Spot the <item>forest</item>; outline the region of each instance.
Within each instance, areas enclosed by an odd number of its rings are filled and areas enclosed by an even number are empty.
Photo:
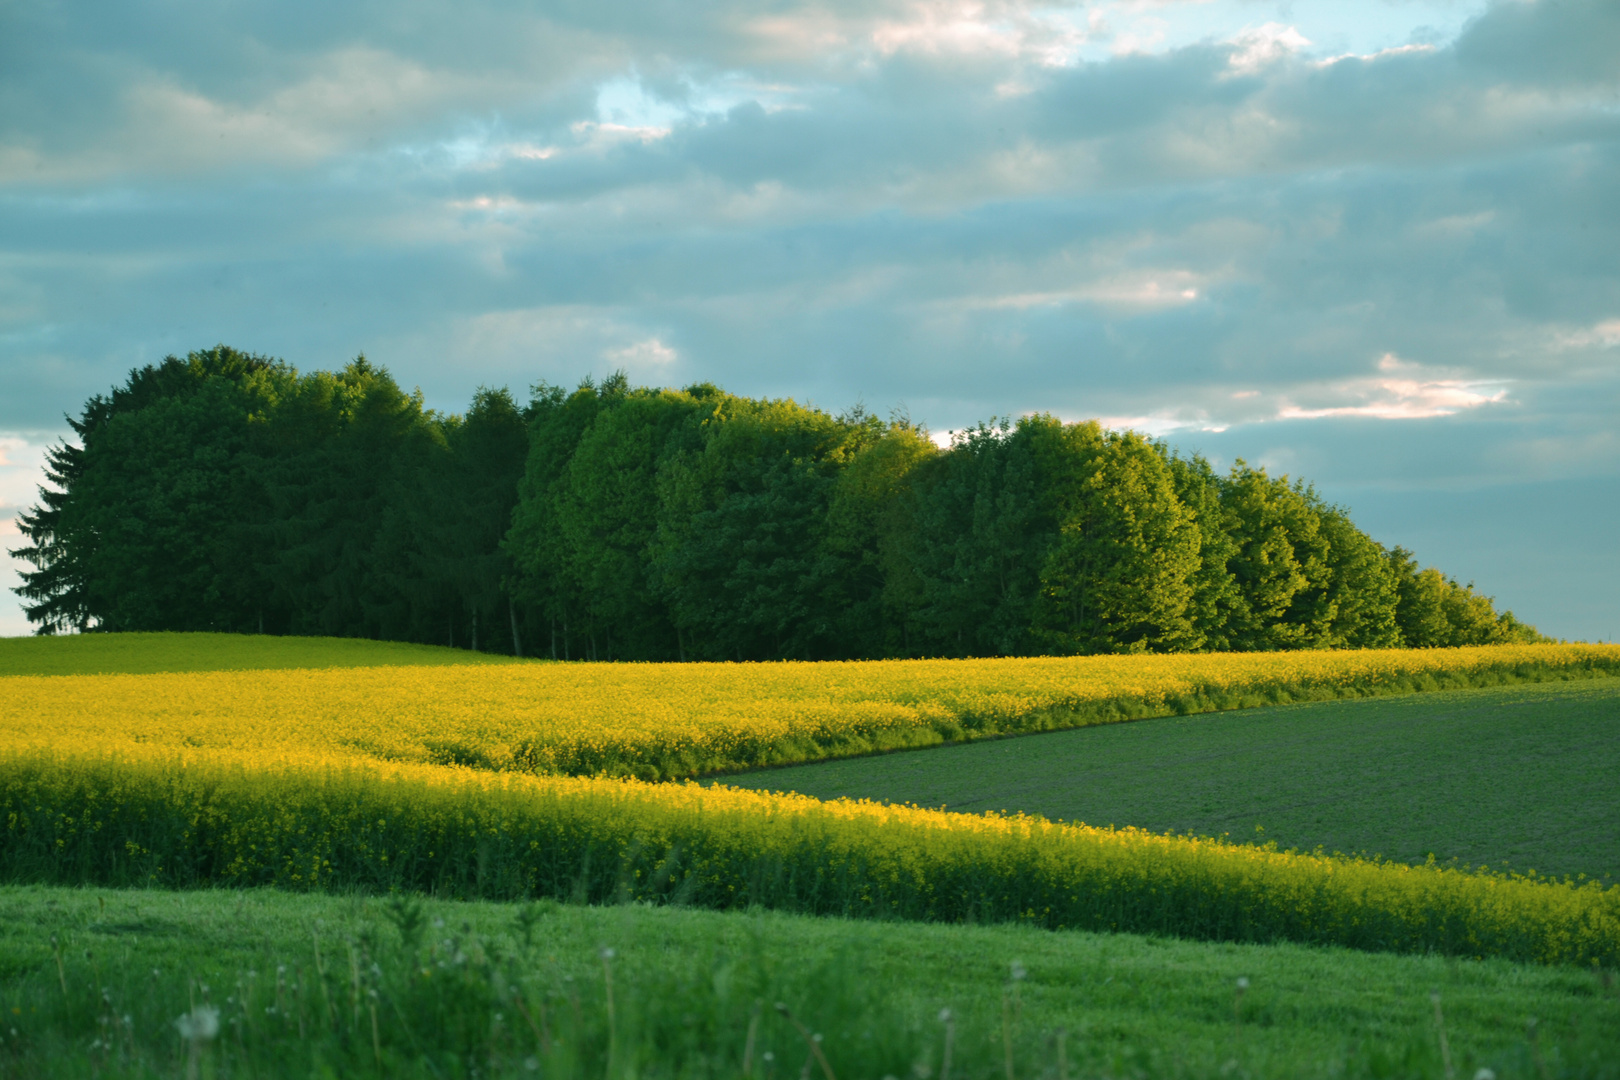
[[[541,382],[521,406],[507,390],[480,390],[462,415],[439,414],[362,356],[338,371],[302,373],[283,362],[220,346],[141,368],[68,420],[77,439],[52,448],[39,502],[21,516],[24,610],[38,632],[168,630],[370,637],[570,660],[773,660],[1447,646],[1546,640],[1477,590],[1372,539],[1307,484],[1238,462],[1226,473],[1137,433],[1036,415],[984,423],[941,447],[906,417],[883,420],[857,408],[837,416],[787,400],[744,399],[705,383],[677,390],[635,387],[621,374],[569,390]]]

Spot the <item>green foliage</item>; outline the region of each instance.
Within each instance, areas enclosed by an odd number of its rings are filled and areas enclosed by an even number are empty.
[[[829,507],[841,472],[862,440],[877,434],[869,424],[845,422],[788,401],[757,402],[732,399],[703,421],[701,445],[672,456],[660,471],[658,537],[649,552],[675,622],[682,632],[683,654],[695,659],[823,658],[841,651],[834,632],[839,612],[826,603],[840,565],[827,551]]]
[[[884,423],[858,409],[840,418],[790,401],[738,399],[704,383],[681,390],[634,389],[622,374],[569,391],[540,383],[522,410],[506,390],[480,389],[464,416],[436,415],[363,356],[339,371],[309,374],[221,346],[132,372],[126,385],[90,401],[73,427],[81,442],[52,449],[41,502],[21,517],[26,609],[39,630],[215,630],[373,637],[593,660],[805,659],[1431,646],[1543,640],[1491,600],[1375,543],[1306,485],[1238,462],[1227,477],[1141,436],[1039,415],[972,428],[943,451],[904,418]]]
[[[1328,612],[1329,628],[1326,645],[1337,648],[1388,648],[1403,645],[1397,620],[1399,595],[1397,583],[1390,571],[1385,550],[1355,527],[1346,513],[1340,508],[1318,505],[1319,530],[1327,545],[1326,564],[1328,576],[1321,600]],[[1540,640],[1534,636],[1525,642]]]
[[[272,447],[261,459],[270,494],[275,557],[272,575],[284,622],[273,629],[294,633],[339,636],[375,636],[410,639],[414,628],[408,603],[390,580],[400,569],[399,547],[410,545],[396,534],[405,526],[402,499],[443,447],[443,433],[423,411],[420,395],[406,395],[386,372],[361,357],[336,374],[320,373],[301,379],[271,426]]]
[[[454,646],[458,622],[466,628],[466,639],[474,651],[491,647],[521,655],[523,639],[515,604],[504,588],[512,568],[502,546],[518,496],[518,486],[528,449],[526,422],[508,391],[481,389],[464,417],[448,417],[439,422],[445,441],[431,445],[426,462],[415,471],[394,505],[405,519],[392,518],[382,533],[400,547],[382,562],[395,570],[389,581],[398,595],[409,599],[416,624],[445,619],[445,644]]]
[[[624,391],[621,380],[603,385],[605,404],[573,449],[554,509],[562,537],[565,569],[583,600],[592,659],[668,659],[679,653],[671,615],[658,588],[658,572],[649,552],[660,523],[659,478],[668,461],[698,441],[697,427],[706,411],[704,401],[686,393],[662,391]]]
[[[1177,498],[1192,515],[1198,529],[1199,561],[1191,576],[1192,592],[1185,613],[1195,634],[1202,639],[1202,647],[1211,651],[1227,651],[1233,648],[1234,617],[1246,607],[1231,565],[1238,555],[1238,545],[1231,528],[1229,515],[1221,501],[1223,483],[1206,460],[1196,455],[1189,458],[1166,455]]]
[[[1101,652],[1186,651],[1196,649],[1205,642],[1189,614],[1202,539],[1193,512],[1180,502],[1166,457],[1151,443],[1131,432],[1104,434],[1096,424],[1064,426],[1048,420],[1041,425],[1053,444],[1048,451],[1053,460],[1043,472],[1054,480],[1045,501],[1058,509],[1058,535],[1047,552],[1041,574],[1042,597],[1035,614],[1036,631],[1054,651],[1085,653]]]
[[[570,616],[577,618],[585,603],[573,574],[569,572],[568,549],[557,509],[567,490],[570,462],[574,449],[603,406],[603,394],[588,380],[573,394],[543,383],[536,386],[527,411],[529,445],[511,524],[501,546],[514,568],[507,585],[524,605],[537,609],[547,622],[551,658],[572,659],[574,655]],[[609,391],[619,389],[618,382],[609,382]]]
[[[1388,553],[1387,559],[1398,595],[1396,619],[1403,643],[1413,647],[1442,647],[1464,645],[1547,641],[1533,628],[1517,620],[1511,612],[1496,613],[1491,599],[1476,592],[1473,583],[1463,586],[1432,568],[1419,569],[1410,552],[1397,546]]]
[[[1239,459],[1221,493],[1237,552],[1229,565],[1238,584],[1242,602],[1231,621],[1233,647],[1253,651],[1325,645],[1331,616],[1321,601],[1329,580],[1325,543],[1320,535],[1320,517],[1305,490],[1268,477],[1264,470],[1255,470]]]
[[[912,472],[940,453],[925,432],[902,418],[885,425],[859,412],[849,417],[857,427],[848,464],[839,473],[828,500],[822,556],[832,564],[821,600],[823,610],[828,613],[834,655],[843,658],[878,657],[910,654],[905,615],[914,605],[919,583],[905,561],[905,506]]]
[[[255,562],[257,507],[263,495],[246,460],[253,434],[291,382],[291,372],[280,364],[220,347],[132,372],[126,386],[90,400],[81,419],[69,421],[82,446],[63,445],[48,454],[47,476],[59,491],[42,490],[42,502],[18,522],[31,544],[13,553],[36,566],[23,574],[22,594],[30,618],[46,633],[71,629],[178,630],[242,629],[250,622],[254,594],[265,586]]]
[[[1015,428],[982,426],[961,434],[949,451],[922,462],[911,484],[900,537],[892,549],[906,579],[914,584],[914,605],[907,613],[913,654],[958,656],[1013,655],[1040,652],[1032,634],[1033,611],[1040,593],[1039,569],[1058,528],[1053,508],[1043,503],[1035,444],[1044,424],[1026,419]]]
[[[55,486],[21,521],[30,545],[17,553],[34,565],[19,591],[42,634],[73,629],[268,632],[443,641],[484,612],[496,643],[511,649],[501,582],[507,571],[498,547],[508,525],[527,443],[525,425],[506,392],[481,392],[465,419],[436,417],[363,356],[337,373],[302,375],[285,365],[220,347],[132,372],[127,385],[90,401],[73,427],[82,444],[52,451],[49,476]]]

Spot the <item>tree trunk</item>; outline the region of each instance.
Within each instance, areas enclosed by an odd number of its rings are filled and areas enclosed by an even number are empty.
[[[509,615],[511,627],[514,656],[521,658],[523,654],[517,618],[515,612],[515,603],[509,595],[508,599]]]
[[[472,651],[478,651],[478,612],[476,607],[472,610],[471,619],[471,647]]]

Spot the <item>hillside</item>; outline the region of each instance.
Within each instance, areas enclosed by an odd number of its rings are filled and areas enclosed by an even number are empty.
[[[435,646],[361,639],[202,633],[168,633],[156,632],[0,638],[0,676],[177,673],[186,672],[521,663],[508,656]]]

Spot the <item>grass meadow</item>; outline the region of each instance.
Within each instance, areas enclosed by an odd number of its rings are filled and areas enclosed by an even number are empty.
[[[434,667],[525,663],[507,656],[441,647],[364,639],[187,633],[118,633],[0,638],[0,676],[66,676],[272,670],[430,666]]]
[[[1600,1077],[1620,1075],[1620,988],[1603,971],[1279,945],[1214,945],[1127,934],[1053,933],[1020,927],[876,923],[760,912],[719,913],[669,907],[486,903],[249,891],[117,891],[10,886],[0,889],[0,1007],[11,1016],[0,1067],[9,1077],[345,1076],[371,1077],[634,1076],[904,1078],[1413,1077]],[[214,1037],[186,1039],[175,1019],[211,1015]]]
[[[1547,873],[1612,873],[1617,649],[1580,646],[1268,657],[888,665],[597,665],[502,661],[434,647],[186,635],[103,635],[0,645],[0,1077],[745,1077],[751,1080],[1088,1080],[1093,1077],[1620,1077],[1620,889]],[[722,777],[723,785],[636,779],[814,758],[849,758]],[[567,752],[524,757],[511,751],[525,737]],[[1281,850],[1317,845],[1386,859]],[[1431,852],[1457,866],[1405,865]],[[940,812],[906,802],[1009,813]]]

